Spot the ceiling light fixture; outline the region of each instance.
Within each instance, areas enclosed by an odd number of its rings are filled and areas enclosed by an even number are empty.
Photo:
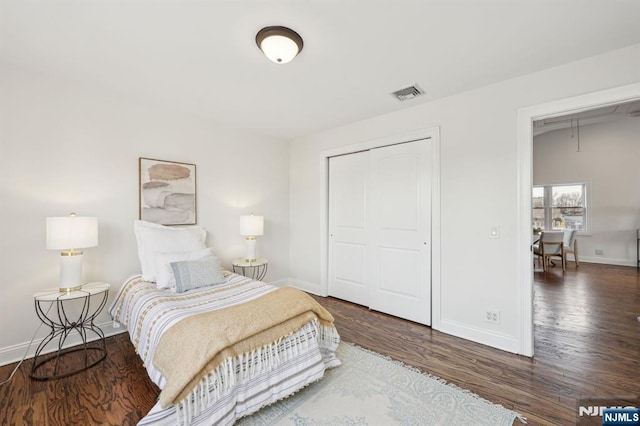
[[[265,56],[275,63],[282,64],[287,63],[294,59],[303,48],[303,41],[300,35],[296,32],[286,27],[280,26],[272,26],[261,29],[256,36],[256,43]]]

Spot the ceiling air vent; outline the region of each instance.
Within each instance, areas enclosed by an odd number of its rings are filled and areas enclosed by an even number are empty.
[[[392,93],[392,95],[401,101],[412,99],[425,93],[418,86],[414,84],[414,85],[398,90]]]

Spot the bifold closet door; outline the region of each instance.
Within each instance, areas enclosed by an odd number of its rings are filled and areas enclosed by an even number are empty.
[[[429,139],[373,149],[368,151],[329,158],[329,295],[367,306],[373,309],[424,324],[430,325],[431,291],[430,239],[431,207],[431,147]]]

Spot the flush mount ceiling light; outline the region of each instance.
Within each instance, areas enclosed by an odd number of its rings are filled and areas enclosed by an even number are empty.
[[[267,58],[276,63],[282,64],[287,63],[296,57],[303,47],[303,41],[300,35],[294,31],[286,27],[280,26],[272,26],[261,29],[256,36],[256,43]]]

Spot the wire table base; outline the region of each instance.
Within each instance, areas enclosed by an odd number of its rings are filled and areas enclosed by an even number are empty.
[[[35,297],[35,310],[41,321],[50,328],[50,333],[41,341],[36,350],[30,375],[34,380],[45,380],[61,378],[87,370],[105,359],[107,352],[104,332],[93,322],[106,304],[108,293],[108,285],[102,289],[87,291],[79,290],[71,294],[62,292],[57,295]],[[66,361],[67,356],[77,352],[83,352],[84,360],[78,367]],[[80,336],[81,344],[70,348],[64,348],[65,343],[70,336],[76,334]],[[80,312],[73,314],[67,305],[73,300],[77,300],[81,305]],[[96,341],[88,342],[88,338],[94,338]],[[92,305],[92,297],[98,301]],[[51,315],[47,314],[52,310],[56,312]]]

